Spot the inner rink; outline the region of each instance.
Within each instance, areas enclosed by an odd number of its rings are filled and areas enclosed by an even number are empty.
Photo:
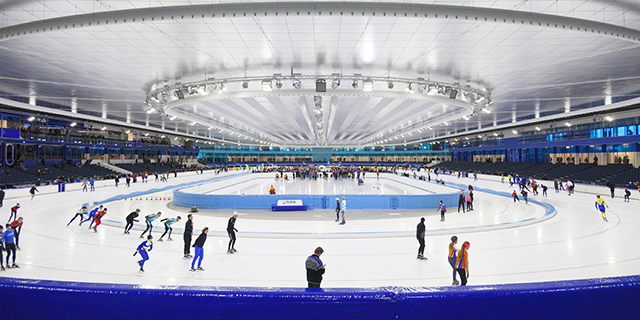
[[[374,213],[381,218],[371,218],[366,211],[347,213],[347,224],[341,226],[334,222],[334,209],[316,209],[280,217],[263,210],[238,210],[236,254],[227,254],[226,222],[234,209],[194,213],[194,241],[204,226],[212,228],[204,248],[203,272],[189,272],[191,260],[182,258],[182,220],[174,225],[173,241],[157,241],[164,229],[158,219],[154,224],[154,248],[142,274],[138,272],[137,257],[131,256],[140,242],[141,224],[137,223],[130,235],[123,235],[124,216],[137,208],[141,208],[141,222],[145,215],[161,211],[164,217],[187,216],[187,208],[171,206],[172,188],[215,178],[250,174],[231,172],[215,176],[212,172],[201,175],[184,174],[167,182],[134,183],[131,187],[104,187],[88,193],[78,191],[37,195],[32,201],[27,198],[5,199],[2,214],[7,219],[10,206],[21,203],[19,214],[25,219],[16,262],[22,267],[0,272],[2,277],[109,283],[137,284],[144,288],[159,288],[177,286],[306,287],[304,261],[318,245],[325,249],[322,259],[327,265],[322,287],[369,287],[392,286],[435,287],[451,285],[452,270],[447,261],[449,238],[453,235],[471,243],[469,254],[470,274],[469,285],[485,285],[597,278],[638,274],[640,254],[630,246],[640,239],[636,229],[640,219],[632,210],[638,204],[636,200],[626,203],[620,198],[610,199],[602,189],[609,208],[607,214],[609,222],[604,222],[594,206],[595,194],[580,193],[579,184],[574,195],[549,191],[549,197],[529,196],[534,200],[551,205],[555,210],[551,216],[543,205],[513,201],[505,195],[514,190],[492,177],[481,176],[479,181],[440,175],[448,187],[474,185],[475,210],[463,214],[450,207],[443,223],[435,210],[383,210]],[[109,210],[97,232],[75,223],[65,226],[82,204],[110,200],[104,204]],[[416,260],[418,245],[414,231],[421,215],[426,218],[427,232],[425,255],[429,260]],[[151,200],[123,200],[125,194],[152,192],[137,197]],[[416,186],[423,186],[430,183],[402,177],[403,182]],[[364,185],[377,183],[375,176],[367,177]],[[390,174],[381,174],[381,178],[397,178]]]

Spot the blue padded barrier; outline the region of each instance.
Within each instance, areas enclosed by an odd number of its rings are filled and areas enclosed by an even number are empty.
[[[335,197],[341,198],[341,195],[220,195],[187,193],[179,190],[173,190],[174,204],[186,207],[196,206],[200,208],[210,209],[215,208],[254,209],[271,209],[271,206],[276,204],[278,200],[302,200],[304,205],[307,205],[309,209],[329,209],[335,207]],[[458,192],[449,194],[425,195],[345,195],[347,203],[347,209],[436,209],[441,199],[448,209],[457,206]]]
[[[486,286],[416,288],[402,287],[313,289],[299,288],[191,287],[151,285],[147,287],[135,285],[65,282],[59,281],[0,278],[0,305],[11,308],[10,319],[142,319],[320,319],[324,320],[359,319],[491,319],[637,319],[640,312],[640,275],[626,277]]]

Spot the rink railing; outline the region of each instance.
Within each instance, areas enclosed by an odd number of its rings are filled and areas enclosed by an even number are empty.
[[[219,319],[367,319],[448,319],[452,318],[473,319],[636,319],[640,313],[640,275],[623,277],[519,284],[454,287],[403,287],[311,289],[303,288],[206,287],[90,283],[4,278],[0,278],[0,300],[7,311],[8,319],[196,319],[206,318]],[[302,278],[301,286],[306,284]]]

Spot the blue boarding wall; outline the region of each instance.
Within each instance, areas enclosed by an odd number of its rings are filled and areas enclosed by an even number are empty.
[[[343,195],[219,195],[187,193],[179,189],[173,191],[174,205],[189,207],[194,206],[207,209],[219,208],[230,209],[271,209],[271,206],[276,204],[278,200],[300,200],[311,209],[331,209],[336,207],[335,198],[341,198]],[[347,202],[347,210],[352,209],[437,209],[440,201],[448,208],[456,207],[459,193],[446,193],[448,194],[426,195],[344,195]]]
[[[638,319],[640,312],[640,275],[624,277],[507,285],[427,288],[421,287],[342,288],[328,289],[282,288],[214,287],[154,286],[146,288],[137,285],[65,282],[58,281],[0,278],[0,305],[5,310],[12,310],[8,319],[146,319],[318,319],[326,320],[357,319],[470,319]]]

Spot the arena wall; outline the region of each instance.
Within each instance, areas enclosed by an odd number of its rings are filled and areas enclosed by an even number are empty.
[[[162,319],[199,319],[203,318],[224,319],[388,319],[443,319],[456,318],[479,319],[635,319],[640,313],[640,276],[536,283],[483,286],[451,287],[433,287],[330,288],[326,289],[288,288],[211,287],[151,286],[120,284],[86,283],[6,278],[0,278],[0,303],[13,319]]]

